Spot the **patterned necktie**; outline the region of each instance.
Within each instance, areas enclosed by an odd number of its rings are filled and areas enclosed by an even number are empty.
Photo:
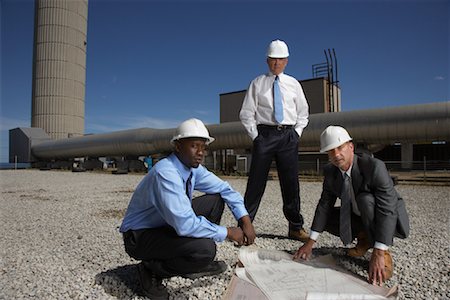
[[[277,75],[273,84],[274,102],[274,113],[275,119],[280,125],[283,120],[283,107],[282,96],[279,84],[279,78]]]
[[[354,194],[352,186],[350,177],[344,172],[344,180],[342,188],[341,196],[340,221],[340,238],[344,244],[350,244],[352,241],[351,221],[352,201],[353,197],[354,199]]]
[[[192,200],[192,193],[191,195],[192,188],[191,190],[192,186],[191,182],[192,174],[191,172],[190,175],[187,180],[186,183],[186,194],[189,199]]]

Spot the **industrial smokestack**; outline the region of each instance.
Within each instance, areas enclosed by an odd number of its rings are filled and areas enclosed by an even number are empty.
[[[84,129],[86,61],[87,22],[88,0],[35,0],[35,14],[33,72],[32,107],[31,126],[42,128],[54,139],[59,139],[84,135]]]

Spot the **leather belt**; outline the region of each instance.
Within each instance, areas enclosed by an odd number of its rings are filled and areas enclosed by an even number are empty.
[[[282,130],[290,129],[294,127],[294,125],[281,125],[283,124],[273,125],[260,124],[256,126],[258,127],[256,128],[261,129],[269,129],[281,131]]]

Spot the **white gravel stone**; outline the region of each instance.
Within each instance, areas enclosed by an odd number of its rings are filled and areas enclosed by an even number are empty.
[[[122,237],[118,231],[123,215],[133,191],[142,178],[142,174],[114,175],[103,173],[75,173],[62,171],[15,170],[1,170],[0,175],[1,194],[0,213],[2,237],[0,241],[0,299],[143,299],[136,273],[136,261],[128,257],[123,248]],[[410,215],[411,235],[407,240],[396,239],[391,250],[395,265],[393,278],[387,282],[387,286],[400,285],[399,299],[450,299],[450,293],[448,288],[450,259],[449,246],[449,229],[450,187],[403,185],[396,187],[404,198]],[[302,243],[286,239],[288,227],[281,209],[281,196],[278,180],[268,182],[266,191],[254,224],[258,235],[256,245],[263,248],[295,251]],[[218,244],[217,258],[226,262],[229,267],[224,273],[217,276],[191,280],[178,277],[164,280],[172,299],[220,299],[224,294],[231,278],[239,249],[229,241]],[[320,254],[331,253],[342,266],[366,278],[369,254],[363,259],[348,259],[338,238],[325,233],[320,236],[315,253]],[[302,213],[305,219],[305,228],[309,229],[322,186],[320,182],[301,182]],[[246,178],[226,178],[238,192],[245,193]],[[222,225],[233,226],[237,223],[227,209],[222,219]]]

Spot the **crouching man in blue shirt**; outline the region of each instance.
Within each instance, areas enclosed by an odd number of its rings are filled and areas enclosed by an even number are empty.
[[[232,189],[228,183],[220,179],[201,165],[205,155],[206,146],[214,141],[203,123],[196,119],[190,119],[180,124],[171,142],[174,146],[174,152],[169,156],[159,161],[143,179],[137,187],[131,199],[120,230],[123,234],[125,250],[132,258],[143,261],[138,265],[139,276],[144,293],[151,298],[168,298],[168,293],[162,283],[162,279],[177,276],[194,279],[204,276],[216,275],[226,270],[226,264],[222,261],[214,261],[216,253],[216,243],[228,239],[240,245],[248,245],[254,242],[255,232],[241,195]],[[225,202],[238,222],[239,227],[225,227],[219,226]],[[192,199],[192,190],[197,190],[205,194]]]

